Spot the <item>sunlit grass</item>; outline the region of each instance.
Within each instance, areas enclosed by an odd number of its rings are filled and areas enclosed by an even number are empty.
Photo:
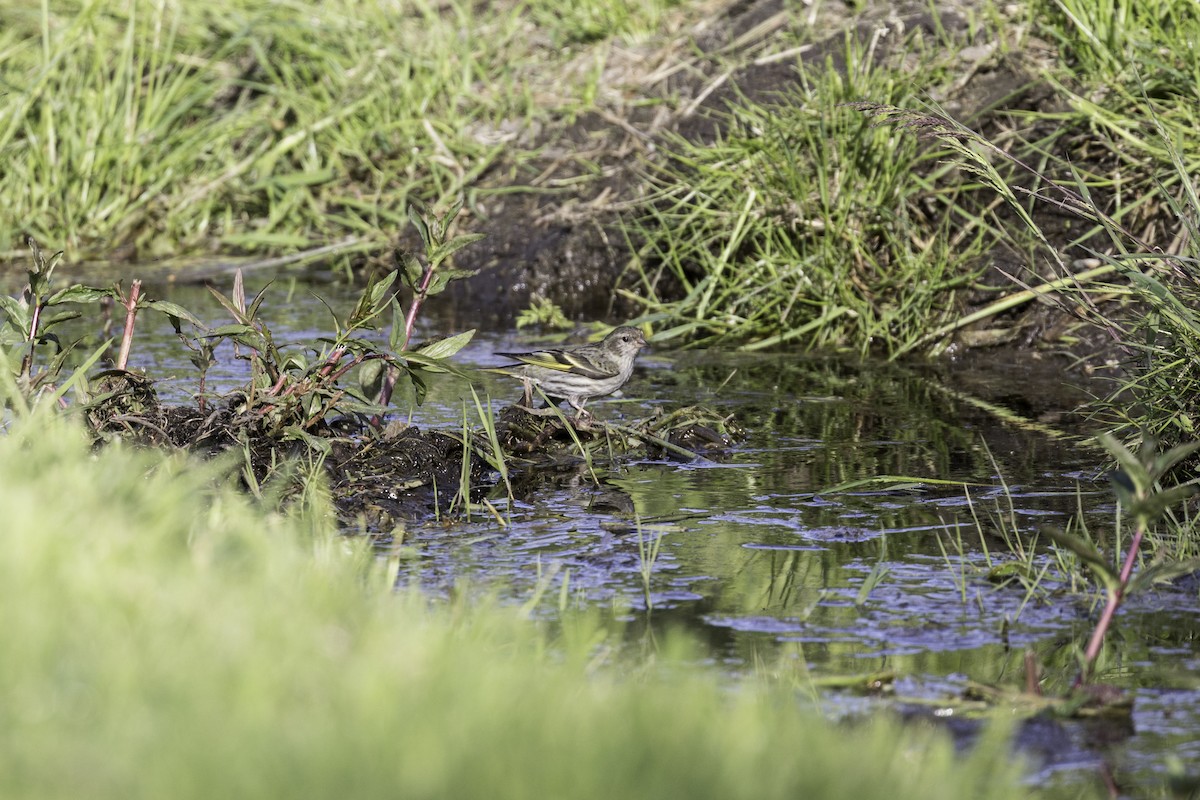
[[[850,350],[857,353],[895,354],[956,312],[955,293],[969,286],[982,268],[979,258],[996,234],[992,223],[960,201],[969,187],[940,186],[939,155],[861,117],[843,105],[869,96],[915,101],[914,85],[893,67],[874,65],[869,54],[851,42],[845,46],[846,68],[825,64],[797,65],[802,75],[798,86],[767,102],[740,101],[729,113],[725,130],[714,144],[673,139],[670,157],[656,176],[661,189],[633,224],[636,240],[646,242],[626,283],[630,297],[644,304],[646,317],[662,324],[657,341],[681,337],[698,344],[737,343],[747,349],[781,346]],[[936,70],[934,58],[924,55],[924,72]]]
[[[585,43],[598,36],[643,36],[659,27],[670,3],[578,4],[565,16],[542,4],[398,3],[385,0],[275,3],[235,0],[218,3],[22,3],[0,0],[0,86],[5,100],[0,106],[0,194],[10,199],[0,210],[0,253],[13,251],[20,231],[63,244],[70,258],[123,255],[145,259],[206,251],[290,251],[338,243],[346,251],[377,248],[404,225],[404,208],[414,198],[434,203],[469,189],[502,152],[517,162],[534,142],[510,142],[535,119],[580,108],[595,91],[588,78],[568,79],[554,68],[555,100],[537,91],[548,64],[574,56],[561,42]]]
[[[1078,241],[1105,251],[1101,259],[1119,279],[1097,289],[1124,302],[1098,310],[1099,323],[1114,332],[1123,350],[1126,374],[1109,396],[1107,419],[1131,440],[1148,433],[1168,447],[1193,440],[1200,429],[1200,411],[1193,400],[1200,385],[1197,356],[1200,351],[1200,324],[1193,313],[1200,295],[1195,265],[1198,257],[1196,219],[1200,209],[1194,178],[1200,165],[1200,82],[1200,53],[1190,45],[1200,34],[1200,12],[1194,4],[1159,1],[1130,5],[1103,0],[1037,0],[1027,9],[1039,35],[1056,44],[1062,56],[1051,76],[1064,108],[1052,115],[1025,115],[1035,125],[1049,119],[1054,135],[1039,146],[1062,155],[1052,162],[1052,174],[1079,191],[1089,206],[1110,218],[1086,217]],[[1087,159],[1071,156],[1073,141],[1086,142]],[[1071,168],[1053,165],[1069,157]]]

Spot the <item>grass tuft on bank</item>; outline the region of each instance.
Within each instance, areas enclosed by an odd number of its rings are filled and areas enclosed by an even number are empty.
[[[668,155],[654,174],[659,190],[631,222],[632,239],[644,243],[626,280],[626,295],[644,307],[646,318],[663,325],[655,340],[681,339],[697,345],[734,344],[750,350],[781,346],[889,355],[907,350],[920,337],[956,314],[956,292],[971,286],[985,265],[981,257],[997,236],[995,222],[963,200],[975,187],[956,181],[954,169],[938,164],[946,153],[927,148],[854,112],[847,104],[866,98],[888,98],[895,103],[918,102],[914,85],[893,67],[877,65],[855,40],[848,40],[838,61],[796,65],[802,75],[796,87],[764,103],[738,99],[723,118],[723,131],[715,143],[671,139]],[[913,52],[927,71],[937,69],[934,56]]]

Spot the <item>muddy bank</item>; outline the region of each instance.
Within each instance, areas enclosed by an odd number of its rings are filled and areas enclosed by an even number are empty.
[[[98,443],[119,439],[148,447],[173,448],[209,458],[230,458],[243,483],[258,494],[265,485],[283,497],[316,473],[322,474],[345,530],[386,537],[403,522],[461,516],[471,504],[480,504],[501,482],[515,501],[551,486],[561,489],[577,482],[582,474],[608,469],[618,460],[645,458],[686,462],[714,459],[748,434],[732,416],[701,407],[685,407],[620,424],[589,418],[576,420],[565,414],[532,413],[513,404],[496,415],[494,441],[482,429],[469,432],[428,429],[396,419],[380,428],[364,415],[337,416],[304,430],[272,426],[270,418],[247,405],[244,393],[235,392],[203,407],[161,404],[151,381],[139,374],[112,369],[97,376],[98,395],[88,408],[86,420]]]

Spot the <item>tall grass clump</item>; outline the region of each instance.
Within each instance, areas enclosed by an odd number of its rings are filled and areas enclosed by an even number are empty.
[[[1200,52],[1184,44],[1200,38],[1200,10],[1195,5],[1162,0],[1130,5],[1103,0],[1040,0],[1029,5],[1029,14],[1041,36],[1057,45],[1062,57],[1049,76],[1067,106],[1050,114],[1025,114],[1032,124],[1051,123],[1057,135],[1039,145],[1062,156],[1052,173],[1081,196],[1082,217],[1088,221],[1075,241],[1109,266],[1116,280],[1094,287],[1094,295],[1116,296],[1121,302],[1096,309],[1092,317],[1113,334],[1124,353],[1125,374],[1107,400],[1108,420],[1129,440],[1146,435],[1168,447],[1194,440],[1200,430],[1200,319],[1195,311],[1200,305],[1200,244],[1200,201],[1194,180],[1200,164]]]
[[[979,257],[994,235],[991,225],[962,198],[972,188],[945,183],[939,153],[924,150],[895,131],[879,127],[842,105],[866,97],[886,97],[898,102],[913,101],[916,90],[908,73],[876,65],[852,43],[847,45],[847,67],[802,65],[799,84],[768,104],[745,101],[732,107],[723,121],[723,130],[714,143],[672,140],[670,157],[657,175],[660,190],[633,225],[634,238],[646,242],[637,257],[629,294],[643,299],[647,316],[664,322],[655,339],[686,337],[697,344],[740,343],[746,350],[785,344],[892,355],[956,312],[956,292],[970,285],[981,269]],[[933,71],[932,60],[923,56],[926,75]]]
[[[752,685],[730,693],[703,672],[674,662],[670,644],[660,657],[675,664],[666,676],[649,664],[607,666],[596,658],[603,630],[594,618],[569,618],[552,630],[520,618],[519,611],[459,601],[440,605],[408,591],[394,595],[360,542],[336,538],[326,495],[316,486],[280,511],[257,504],[228,480],[227,466],[112,445],[94,452],[82,429],[67,419],[35,412],[8,417],[0,445],[0,620],[7,643],[0,657],[0,792],[5,798],[272,797],[387,796],[418,797],[652,797],[997,798],[1021,796],[1004,740],[988,736],[965,758],[942,737],[881,721],[840,730],[797,706],[793,695]]]
[[[958,164],[995,192],[1040,247],[1038,254],[1045,261],[1009,278],[1020,288],[980,311],[927,334],[925,339],[941,338],[978,317],[1038,299],[1056,306],[1061,314],[1077,317],[1108,340],[1103,345],[1123,369],[1106,398],[1093,406],[1102,418],[1126,439],[1173,447],[1195,440],[1200,414],[1200,317],[1195,310],[1200,304],[1200,194],[1194,184],[1192,163],[1200,149],[1185,153],[1161,124],[1156,129],[1167,159],[1155,181],[1155,201],[1161,205],[1150,225],[1134,231],[1127,208],[1112,208],[1113,201],[1079,171],[1056,162],[1073,176],[1069,181],[1056,180],[1049,171],[1034,166],[959,123],[940,115],[872,104],[858,104],[875,118],[884,117],[923,138],[935,139],[949,148]],[[1047,209],[1083,222],[1081,235],[1066,245],[1041,223]],[[1068,254],[1076,247],[1090,255],[1091,259],[1071,259]]]
[[[488,4],[331,0],[327,2],[244,0],[197,3],[90,2],[30,3],[0,0],[0,164],[0,255],[14,250],[18,232],[61,243],[70,259],[119,256],[146,259],[167,255],[316,249],[336,244],[343,252],[380,248],[387,232],[401,227],[409,199],[434,203],[462,192],[504,152],[517,162],[535,143],[513,141],[538,117],[579,105],[594,88],[554,73],[556,95],[535,99],[537,76],[547,63],[570,56],[546,43],[581,38],[578,20],[512,2]],[[614,30],[644,31],[669,4],[660,2],[626,7]]]

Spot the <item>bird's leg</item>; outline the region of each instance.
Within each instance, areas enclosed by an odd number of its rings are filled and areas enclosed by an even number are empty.
[[[592,420],[592,416],[590,412],[584,409],[585,400],[581,400],[578,404],[572,400],[568,400],[569,404],[576,409],[576,414],[574,420],[576,427],[583,426],[588,426]]]
[[[554,407],[549,407],[541,409],[537,409],[533,407],[533,382],[527,377],[523,377],[522,380],[524,391],[522,402],[517,408],[533,416],[543,417],[552,415],[556,413]]]

